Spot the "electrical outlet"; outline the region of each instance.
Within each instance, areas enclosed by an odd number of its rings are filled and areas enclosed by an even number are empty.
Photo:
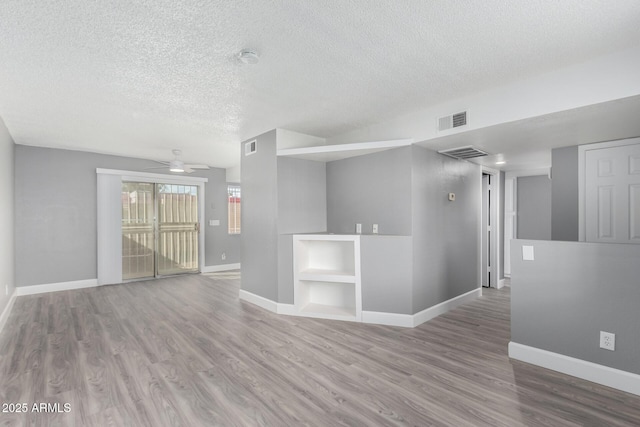
[[[378,224],[373,224],[372,231],[373,234],[378,234]]]
[[[615,351],[615,335],[616,334],[607,332],[601,331],[600,331],[600,348],[612,351]]]
[[[226,253],[222,253],[221,258],[222,260],[226,260]]]

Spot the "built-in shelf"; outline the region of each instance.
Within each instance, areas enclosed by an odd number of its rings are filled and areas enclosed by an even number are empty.
[[[317,281],[342,282],[351,283],[355,283],[356,277],[352,272],[336,270],[312,269],[308,269],[299,272],[299,276],[300,280]]]
[[[355,235],[293,235],[294,305],[299,315],[332,319],[361,321],[361,315],[360,238]]]
[[[310,317],[326,318],[338,320],[357,320],[354,310],[347,308],[329,305],[313,303],[309,303],[300,309],[301,313]]]
[[[395,148],[412,145],[414,141],[413,139],[399,139],[397,140],[379,141],[356,143],[331,145],[285,149],[277,150],[277,155],[309,160],[322,161],[326,162],[373,153]]]

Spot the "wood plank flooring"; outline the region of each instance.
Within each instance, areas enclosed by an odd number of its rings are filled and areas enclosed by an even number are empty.
[[[509,314],[509,290],[485,290],[484,297],[413,329],[275,315],[238,299],[239,272],[205,274],[112,286],[18,297],[0,340],[0,403],[27,403],[28,413],[0,413],[0,425],[121,426],[378,426],[395,425],[430,426],[640,426],[640,397],[508,359],[507,350],[510,335]],[[49,412],[32,412],[33,403],[49,403]]]

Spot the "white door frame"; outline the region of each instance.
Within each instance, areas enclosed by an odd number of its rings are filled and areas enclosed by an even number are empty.
[[[489,285],[499,289],[504,286],[504,280],[500,280],[499,276],[501,263],[500,256],[500,245],[501,241],[500,234],[500,211],[499,207],[500,195],[500,171],[482,165],[482,175],[486,174],[492,176],[491,195],[490,205],[491,203],[490,220],[492,227],[491,240],[490,245],[492,249],[488,255],[493,273]],[[483,230],[482,215],[482,200],[484,197],[484,192],[481,188],[482,195],[481,200],[480,231],[481,235],[480,244],[480,258],[482,263],[482,254],[484,238],[487,230]],[[482,271],[482,265],[480,265],[480,284],[483,284]]]
[[[640,137],[632,138],[582,145],[578,146],[578,184],[579,206],[578,213],[579,235],[579,241],[586,241],[586,199],[585,195],[586,181],[586,151],[610,148],[623,146],[640,144]]]
[[[122,283],[122,266],[121,191],[123,181],[129,181],[198,186],[198,219],[201,225],[204,224],[205,198],[205,183],[208,182],[208,178],[169,175],[143,172],[106,169],[97,168],[96,172],[98,177],[97,184],[97,218],[98,232],[97,239],[98,271],[98,285]],[[199,235],[199,270],[203,271],[205,257],[204,230],[202,226]]]

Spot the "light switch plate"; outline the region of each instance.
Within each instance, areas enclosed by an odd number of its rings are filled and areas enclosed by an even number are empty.
[[[522,246],[522,257],[523,261],[534,261],[534,247],[532,246]]]
[[[220,224],[220,220],[209,220],[209,226],[219,226]]]

